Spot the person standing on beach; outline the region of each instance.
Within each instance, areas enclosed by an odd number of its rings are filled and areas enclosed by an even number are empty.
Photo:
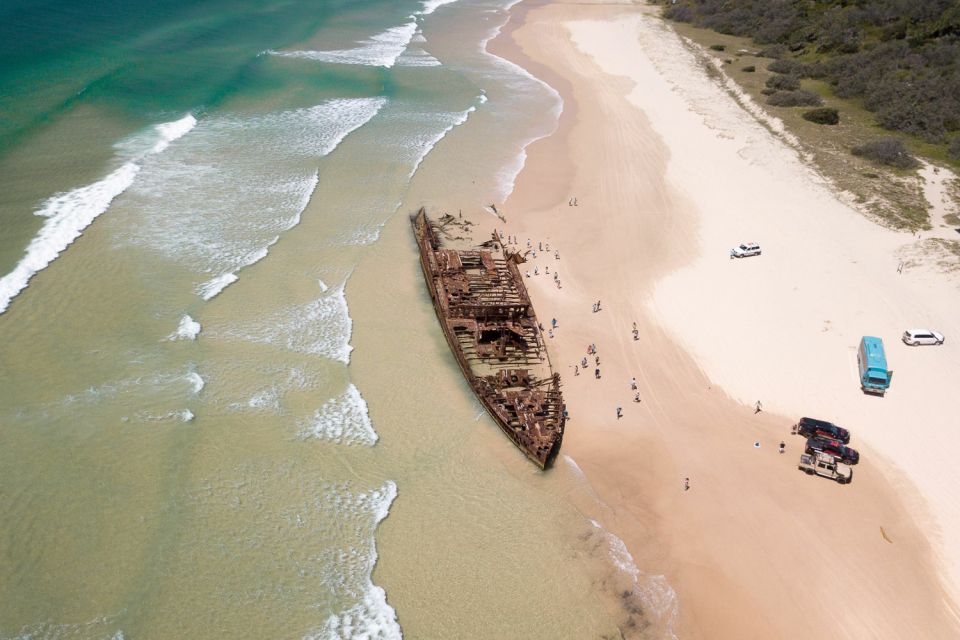
[[[637,391],[637,382],[635,377],[633,377],[630,382],[631,390]]]
[[[574,375],[577,376],[579,376],[579,366],[577,365],[575,365],[575,371]]]
[[[559,260],[559,252],[557,249],[554,254],[556,260]]]
[[[557,327],[557,321],[554,317],[552,320],[552,327],[555,328]]]
[[[688,491],[690,487],[690,482],[689,477],[685,477],[683,483],[683,485],[684,491]]]
[[[622,408],[619,406],[617,406],[616,409],[616,414],[618,419],[622,418]]]
[[[596,304],[596,311],[600,311],[601,309],[601,303],[599,299]]]
[[[785,452],[785,446],[786,446],[784,441],[781,441],[779,445],[779,453],[782,454]]]
[[[760,413],[762,410],[762,405],[761,401],[757,400],[755,407],[755,414]]]
[[[601,377],[600,370],[598,366],[595,370],[595,377],[596,379],[600,379]]]
[[[639,403],[641,402],[641,398],[639,392],[636,392],[634,396],[634,402]]]

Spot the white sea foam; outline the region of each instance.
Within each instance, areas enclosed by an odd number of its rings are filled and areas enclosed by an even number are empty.
[[[124,640],[123,630],[116,630],[116,622],[122,613],[116,613],[105,616],[97,616],[87,621],[76,623],[56,623],[49,620],[38,623],[22,625],[14,635],[8,637],[0,628],[0,637],[4,640],[81,640],[89,638],[100,638],[108,640]]]
[[[160,153],[166,149],[171,143],[183,136],[196,126],[197,122],[196,118],[192,114],[188,114],[179,120],[171,122],[159,124],[154,127],[160,138],[151,149],[150,153],[155,154]]]
[[[140,411],[135,416],[136,420],[140,422],[175,422],[188,423],[193,421],[195,416],[191,410],[186,409],[171,411],[160,414],[154,414],[148,411]],[[124,418],[125,422],[128,419]]]
[[[25,256],[14,269],[0,280],[0,313],[4,312],[13,298],[26,287],[34,274],[45,268],[63,251],[80,236],[89,225],[110,206],[111,202],[131,185],[140,169],[135,162],[127,162],[98,182],[50,198],[35,214],[47,218],[41,229],[29,244]]]
[[[369,551],[354,550],[345,557],[337,557],[338,569],[344,572],[337,576],[338,586],[363,586],[358,602],[344,610],[327,618],[322,627],[304,636],[304,640],[351,640],[361,638],[373,640],[402,640],[402,632],[397,620],[395,610],[387,603],[385,590],[371,582],[372,572],[377,560],[377,555],[373,533],[381,521],[387,517],[391,505],[397,494],[396,484],[388,480],[380,489],[356,495],[334,494],[331,498],[337,513],[355,513],[359,511],[372,517],[368,541]]]
[[[369,417],[367,404],[357,388],[351,383],[343,394],[327,401],[310,419],[300,424],[302,428],[299,435],[303,438],[316,438],[344,444],[360,444],[371,446],[379,439]]]
[[[223,274],[212,279],[197,286],[196,291],[204,300],[209,300],[219,294],[228,286],[239,279],[233,272]]]
[[[181,316],[181,318],[176,331],[167,338],[172,341],[177,340],[195,340],[201,331],[201,324],[188,315]]]
[[[646,574],[640,571],[622,539],[602,527],[597,521],[590,519],[590,523],[602,534],[608,546],[610,560],[623,573],[630,578],[633,585],[633,592],[639,596],[644,604],[648,618],[651,613],[667,635],[675,640],[676,636],[673,630],[678,614],[678,600],[675,592],[663,576]]]
[[[272,380],[271,384],[241,391],[242,399],[225,400],[230,410],[237,411],[253,410],[259,412],[266,412],[280,414],[283,410],[283,399],[288,392],[295,390],[302,390],[314,387],[316,382],[315,378],[298,368],[269,367],[257,369],[257,373]]]
[[[360,65],[389,68],[393,67],[408,45],[417,30],[417,19],[411,15],[408,22],[388,29],[369,38],[358,42],[356,47],[348,49],[330,50],[269,51],[270,54],[284,57],[301,58],[330,63]]]
[[[223,115],[204,119],[188,137],[148,164],[125,199],[126,222],[116,235],[131,242],[160,252],[204,275],[208,281],[196,284],[196,292],[208,301],[236,280],[241,270],[265,258],[278,238],[298,224],[319,182],[317,159],[333,152],[350,133],[363,126],[383,108],[387,101],[385,97],[346,99],[332,99],[311,107],[254,115]]]
[[[409,175],[412,178],[423,161],[436,145],[454,129],[463,124],[468,120],[470,114],[476,110],[476,106],[472,106],[462,112],[449,114],[451,117],[448,124],[443,130],[424,141],[420,147],[420,152],[414,163]]]
[[[327,290],[316,300],[305,304],[293,306],[250,322],[226,329],[222,335],[227,337],[280,346],[298,352],[319,355],[349,364],[350,354],[353,348],[350,344],[352,323],[344,292],[346,281],[338,286]]]
[[[0,314],[4,313],[13,298],[27,286],[33,275],[47,267],[62,252],[79,237],[92,222],[109,208],[113,200],[129,188],[141,169],[139,162],[145,155],[161,153],[172,142],[186,134],[197,123],[191,114],[175,122],[158,125],[154,128],[160,137],[150,150],[126,162],[99,181],[49,198],[34,214],[47,219],[38,233],[27,246],[26,254],[10,273],[0,279]]]
[[[419,12],[423,15],[428,15],[433,13],[439,7],[456,2],[456,0],[424,0],[423,5],[423,9]]]
[[[492,53],[488,49],[488,44],[500,34],[509,17],[508,10],[520,0],[516,0],[508,3],[500,12],[504,17],[500,24],[496,25],[480,43],[479,47],[481,52],[490,58],[493,63],[495,77],[507,84],[516,96],[531,95],[535,93],[547,96],[551,103],[549,110],[550,118],[541,118],[538,129],[520,141],[518,150],[512,159],[497,171],[498,191],[496,195],[500,202],[505,201],[514,190],[516,178],[524,167],[527,155],[526,150],[531,144],[554,133],[559,125],[559,119],[563,109],[563,100],[558,91],[550,85],[515,63]],[[480,104],[487,102],[485,94]]]
[[[187,380],[191,383],[193,394],[199,393],[204,387],[205,383],[202,377],[196,371],[190,370],[186,375]]]

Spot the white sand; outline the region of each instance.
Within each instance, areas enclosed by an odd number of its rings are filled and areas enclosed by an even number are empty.
[[[894,483],[912,481],[924,500],[912,503],[914,515],[924,524],[944,562],[954,593],[960,592],[960,433],[954,393],[960,378],[960,294],[955,276],[944,276],[933,268],[908,265],[898,274],[899,253],[917,242],[908,234],[886,231],[846,206],[798,158],[796,152],[756,122],[704,74],[696,72],[697,62],[676,35],[654,17],[632,16],[616,22],[578,22],[568,24],[576,44],[609,73],[629,77],[636,85],[627,98],[646,113],[651,125],[669,147],[668,180],[694,204],[700,215],[699,254],[693,262],[660,282],[649,305],[666,330],[692,353],[709,378],[746,405],[761,399],[765,409],[791,416],[809,415],[833,421],[853,431],[852,445],[863,450],[862,466],[891,464],[906,475]],[[891,389],[884,399],[862,394],[857,381],[856,349],[861,335],[882,336],[894,376]],[[948,336],[943,347],[906,347],[899,339],[905,328],[933,328]],[[763,256],[730,261],[728,250],[743,240],[760,242]],[[715,136],[704,136],[704,126],[714,130]]]
[[[526,280],[540,320],[560,322],[548,346],[553,364],[563,375],[564,397],[571,414],[562,450],[580,466],[598,501],[581,508],[622,540],[641,571],[663,577],[678,598],[680,613],[652,621],[655,628],[687,638],[764,638],[783,637],[956,638],[960,628],[923,521],[924,503],[912,483],[880,454],[879,429],[833,410],[845,398],[873,409],[911,391],[907,358],[949,358],[949,349],[902,349],[887,337],[897,377],[888,399],[861,398],[847,358],[863,331],[890,332],[884,326],[824,331],[825,309],[850,309],[854,295],[830,283],[868,290],[874,270],[893,281],[883,297],[915,307],[932,291],[943,291],[942,277],[911,266],[896,280],[897,247],[909,238],[880,230],[847,209],[767,129],[757,126],[678,46],[678,39],[642,7],[558,3],[514,8],[518,20],[501,52],[557,88],[565,102],[557,133],[530,146],[528,161],[505,208],[507,233],[560,251],[560,261],[542,250],[524,268],[540,271]],[[840,486],[796,471],[802,438],[789,435],[790,425],[801,412],[847,422],[858,445],[868,442],[852,485]],[[591,341],[598,345],[603,378],[573,372]],[[737,262],[727,258],[731,244],[750,239],[763,243],[766,255]],[[789,311],[791,297],[804,297],[813,314]],[[648,56],[665,65],[683,87],[668,82]],[[630,378],[636,377],[643,403],[633,402]],[[823,398],[809,390],[837,378]],[[756,416],[749,406],[760,397],[767,410]],[[793,262],[783,259],[794,245],[804,247]],[[787,456],[776,453],[780,439],[787,441]],[[552,274],[559,269],[563,289],[555,287]],[[603,312],[589,311],[599,297]],[[784,365],[792,350],[800,360]],[[910,325],[938,319],[917,317]]]

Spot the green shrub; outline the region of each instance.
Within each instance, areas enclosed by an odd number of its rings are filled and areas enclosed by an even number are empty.
[[[822,104],[822,100],[818,94],[802,89],[794,91],[775,91],[768,99],[769,104],[775,106],[784,106],[788,107],[797,106],[818,106]]]
[[[955,137],[949,145],[947,151],[947,155],[951,158],[956,160],[960,160],[960,137]]]
[[[714,45],[710,45],[710,49],[716,51],[720,52],[725,51],[726,48],[725,45],[719,44],[712,44]]]
[[[800,80],[796,76],[788,75],[777,75],[770,76],[765,83],[767,87],[777,90],[788,91],[793,91],[800,88]]]
[[[816,109],[810,110],[803,113],[802,117],[807,120],[818,124],[835,125],[839,123],[839,117],[838,110],[834,108],[823,107]]]
[[[759,53],[760,57],[779,59],[788,54],[788,50],[786,46],[778,43],[770,45],[762,49]]]
[[[790,59],[777,59],[770,63],[767,67],[768,70],[776,73],[800,76],[803,75],[804,65],[796,60]]]
[[[744,72],[751,73],[755,72],[756,68],[754,65],[750,65],[743,67],[742,71]]]
[[[853,155],[864,157],[877,163],[904,169],[916,168],[919,164],[906,148],[902,140],[898,138],[887,137],[873,141],[852,149]]]

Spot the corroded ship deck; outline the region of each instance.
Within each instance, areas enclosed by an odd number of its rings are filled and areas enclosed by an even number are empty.
[[[542,469],[550,465],[560,449],[566,418],[560,386],[560,376],[552,372],[539,324],[516,264],[523,258],[505,250],[497,237],[485,244],[489,249],[443,249],[438,226],[427,218],[423,208],[412,219],[424,274],[442,330],[468,382],[485,408],[508,437]]]

